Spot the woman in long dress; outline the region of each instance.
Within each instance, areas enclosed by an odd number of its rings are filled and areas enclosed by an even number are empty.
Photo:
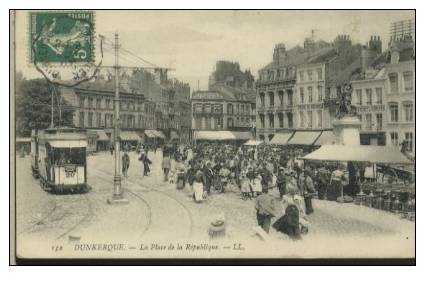
[[[195,201],[195,202],[199,203],[203,201],[204,200],[203,195],[204,189],[204,185],[203,176],[201,171],[197,171],[196,176],[195,174],[195,179],[193,183],[193,197]]]
[[[261,184],[262,178],[260,174],[259,173],[253,181],[251,185],[252,190],[253,192],[253,196],[255,197],[262,193],[262,182]]]

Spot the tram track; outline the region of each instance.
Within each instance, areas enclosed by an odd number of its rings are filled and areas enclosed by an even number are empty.
[[[43,217],[34,222],[30,225],[25,228],[21,231],[17,233],[18,236],[23,234],[28,233],[34,232],[36,228],[42,225],[46,226],[45,225],[47,220],[49,220],[50,217],[52,217],[57,208],[57,203],[55,199],[53,201],[54,204],[51,210],[46,213]]]
[[[172,200],[180,206],[186,214],[189,221],[189,225],[188,236],[192,236],[193,231],[194,223],[193,217],[190,210],[180,201],[171,195],[162,191],[153,188],[153,187],[140,182],[141,181],[136,181],[130,178],[126,178],[126,183],[145,188],[148,192],[146,193],[154,193],[158,195],[166,196],[168,198]],[[126,192],[127,192],[134,196],[143,201],[148,208],[149,212],[148,225],[149,227],[145,228],[142,235],[144,235],[149,229],[152,224],[152,205],[138,193],[130,189],[126,188]],[[102,173],[103,177],[107,176],[110,177],[111,173],[102,170],[96,169],[97,172]]]

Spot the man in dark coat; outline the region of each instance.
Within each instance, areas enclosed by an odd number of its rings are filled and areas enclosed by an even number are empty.
[[[140,157],[139,160],[142,161],[144,168],[143,166],[144,172],[144,176],[147,176],[148,175],[150,171],[150,167],[148,166],[152,163],[151,162],[148,158],[147,154],[146,154],[143,152],[142,152]]]
[[[267,233],[269,233],[270,226],[271,222],[271,218],[274,216],[277,211],[277,208],[275,204],[274,197],[269,194],[268,193],[268,188],[264,189],[262,194],[259,195],[256,199],[255,207],[257,216],[257,221],[259,226]]]
[[[203,173],[205,181],[205,185],[207,193],[210,194],[210,190],[213,178],[214,173],[211,167],[211,162],[209,162],[204,166],[203,171]]]
[[[314,182],[313,182],[310,171],[306,170],[305,173],[305,179],[304,181],[305,185],[304,198],[306,210],[306,214],[308,215],[314,212],[312,204],[312,198],[315,192]]]
[[[130,159],[128,153],[125,151],[122,157],[122,172],[124,177],[128,177],[128,171],[130,163]]]
[[[286,176],[283,167],[280,167],[279,170],[276,182],[280,194],[280,198],[281,198],[285,195],[286,191]]]

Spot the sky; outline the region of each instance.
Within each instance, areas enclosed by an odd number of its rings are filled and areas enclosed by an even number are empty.
[[[297,45],[302,45],[305,38],[311,36],[313,30],[316,39],[321,39],[330,42],[339,34],[348,34],[354,43],[366,43],[372,34],[381,36],[384,50],[388,46],[390,24],[395,21],[410,19],[414,18],[414,11],[397,11],[391,10],[373,11],[256,11],[95,11],[95,29],[97,34],[102,34],[113,41],[114,33],[118,33],[122,47],[140,57],[162,67],[171,67],[176,70],[170,72],[170,76],[189,83],[193,90],[198,90],[198,80],[201,89],[206,89],[208,85],[208,78],[213,70],[217,60],[239,61],[242,70],[249,69],[257,79],[258,70],[272,60],[273,49],[276,43],[284,43],[288,49]],[[26,78],[42,77],[28,62],[29,49],[28,44],[28,11],[18,11],[16,17],[16,69],[23,72]],[[140,60],[128,56],[120,59],[121,65],[138,66],[150,66]],[[105,52],[104,65],[113,65],[113,55]]]

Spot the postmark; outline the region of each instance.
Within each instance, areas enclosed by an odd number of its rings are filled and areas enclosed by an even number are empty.
[[[52,12],[38,11],[30,13],[30,59],[34,64],[41,63],[57,64],[78,63],[93,63],[95,59],[94,52],[94,11],[68,11]]]

